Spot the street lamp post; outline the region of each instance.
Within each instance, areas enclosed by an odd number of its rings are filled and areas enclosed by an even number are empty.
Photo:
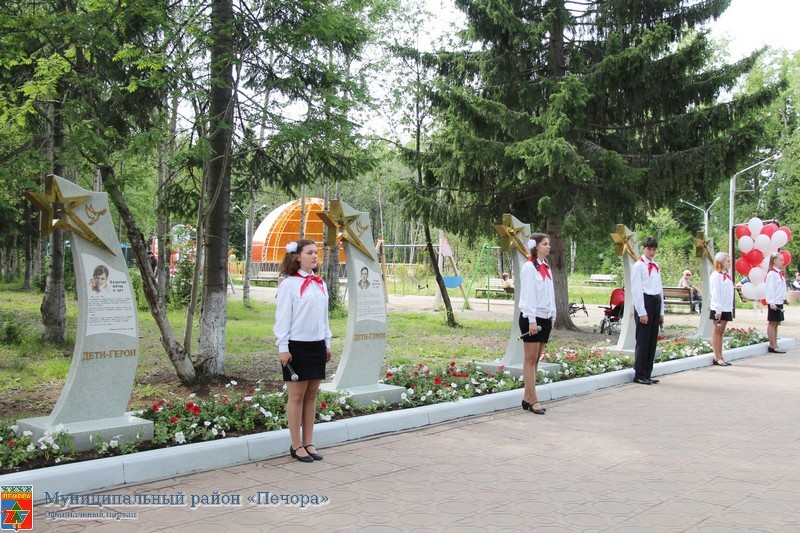
[[[730,184],[729,213],[729,225],[730,235],[729,246],[730,244],[729,253],[732,259],[734,256],[734,241],[735,235],[734,226],[735,222],[734,211],[734,198],[736,190],[736,180],[737,176],[752,169],[771,161],[780,159],[781,154],[775,154],[769,157],[738,171],[731,177]],[[734,268],[732,264],[730,268]]]
[[[697,209],[704,213],[704,231],[707,239],[709,235],[709,227],[710,211],[713,206],[721,197],[718,197],[705,209],[685,200],[681,199],[679,201]]]

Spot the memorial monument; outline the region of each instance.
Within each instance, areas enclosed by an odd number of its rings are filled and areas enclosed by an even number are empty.
[[[338,200],[331,200],[329,210],[318,214],[328,228],[326,244],[330,246],[343,240],[346,260],[348,315],[344,346],[337,370],[331,382],[322,384],[321,389],[340,393],[347,392],[358,404],[369,404],[373,400],[384,400],[388,403],[398,403],[405,388],[379,383],[386,345],[387,313],[381,269],[375,253],[371,248],[373,241],[369,213],[357,211],[345,203]]]
[[[695,245],[695,256],[701,259],[702,293],[705,296],[701,302],[699,323],[696,337],[710,341],[712,333],[712,321],[708,319],[708,311],[711,297],[710,282],[711,275],[714,271],[713,258],[715,254],[713,239],[707,239],[704,232],[698,232],[693,240]]]
[[[634,353],[636,338],[636,326],[634,316],[634,305],[632,291],[632,269],[635,262],[639,259],[638,243],[637,234],[630,231],[624,224],[617,224],[615,233],[610,234],[615,244],[615,253],[622,258],[624,274],[624,284],[625,296],[623,312],[621,319],[620,335],[616,346],[610,348],[630,354]]]
[[[81,451],[94,448],[90,438],[98,433],[106,440],[116,439],[120,444],[138,440],[151,440],[153,436],[152,422],[126,414],[137,368],[139,345],[138,319],[135,299],[127,267],[111,218],[106,194],[88,191],[58,176],[50,175],[46,177],[44,193],[28,192],[24,195],[42,211],[40,233],[44,238],[58,228],[69,232],[74,264],[78,305],[78,326],[71,366],[61,395],[51,415],[17,420],[18,431],[33,431],[32,441],[40,438],[45,431],[54,432],[59,428],[72,435],[74,449]]]

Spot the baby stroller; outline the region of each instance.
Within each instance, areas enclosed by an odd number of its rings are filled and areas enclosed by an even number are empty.
[[[601,334],[618,334],[620,330],[621,320],[623,314],[624,308],[625,293],[623,288],[617,288],[612,291],[610,298],[609,306],[600,306],[604,311],[604,316],[601,321],[599,326]]]

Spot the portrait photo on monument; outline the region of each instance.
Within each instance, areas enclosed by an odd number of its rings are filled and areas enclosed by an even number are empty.
[[[97,296],[109,293],[110,292],[109,279],[110,275],[108,267],[103,264],[99,264],[93,269],[92,276],[88,279],[89,294],[93,296]]]
[[[360,277],[358,283],[359,289],[365,289],[369,288],[371,284],[369,280],[369,276],[370,272],[368,266],[363,266],[360,270]]]

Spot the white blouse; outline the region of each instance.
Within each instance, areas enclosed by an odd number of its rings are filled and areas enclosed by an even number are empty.
[[[781,270],[773,268],[767,273],[765,283],[765,297],[767,304],[771,305],[774,304],[779,305],[784,303],[786,299],[787,293],[786,283]]]
[[[554,320],[556,316],[556,311],[552,270],[550,278],[542,276],[534,264],[529,259],[522,267],[520,273],[520,288],[519,308],[522,315],[526,318],[541,318]]]
[[[716,313],[731,312],[734,306],[734,293],[733,282],[726,272],[720,272],[714,271],[710,277],[710,293],[711,291],[710,309]]]
[[[324,281],[322,285],[312,282],[308,284],[301,298],[300,290],[308,274],[300,269],[298,273],[302,276],[290,276],[283,280],[277,290],[277,306],[275,318],[274,333],[279,352],[288,352],[289,341],[314,341],[325,340],[326,347],[330,348],[330,341],[332,334],[329,328],[328,305],[328,291]]]

